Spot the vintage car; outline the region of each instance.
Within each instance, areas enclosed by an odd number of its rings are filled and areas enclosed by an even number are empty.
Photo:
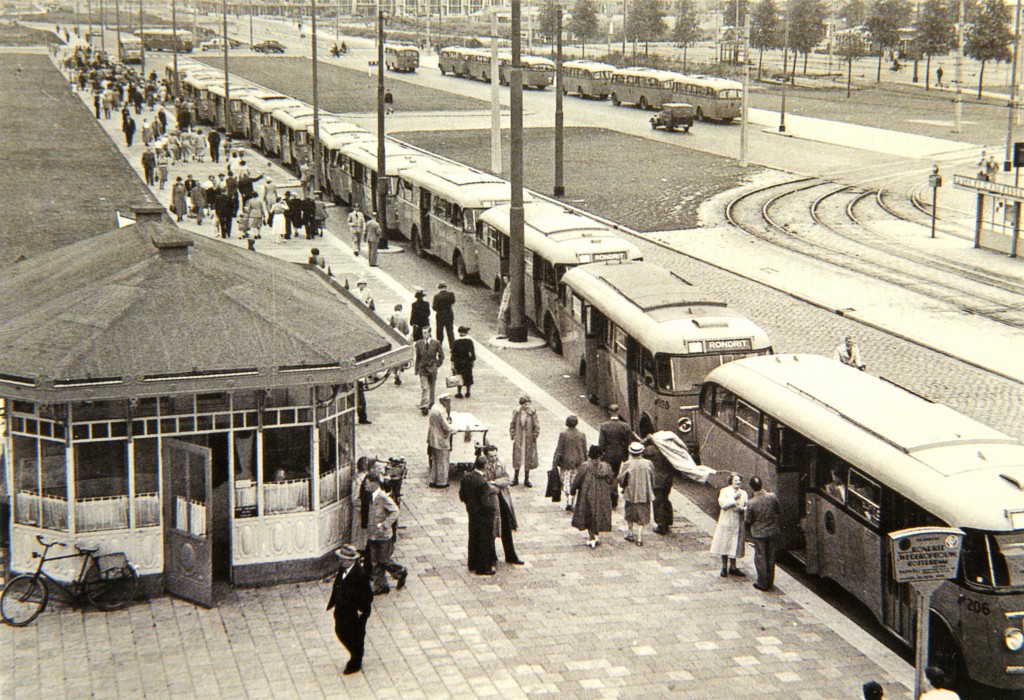
[[[276,40],[266,40],[255,44],[252,47],[254,51],[264,53],[285,53],[285,46]]]
[[[663,128],[668,131],[672,131],[679,127],[687,133],[694,122],[695,114],[695,108],[687,103],[665,103],[657,114],[650,118],[652,129]]]

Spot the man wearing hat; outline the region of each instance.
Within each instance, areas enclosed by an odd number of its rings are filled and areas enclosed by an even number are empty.
[[[409,324],[412,330],[412,337],[413,341],[420,340],[424,335],[424,329],[426,329],[426,335],[429,336],[430,316],[430,305],[425,299],[425,291],[420,287],[414,287],[414,293],[415,299],[411,306]]]
[[[653,464],[643,457],[644,446],[638,442],[633,442],[628,446],[629,459],[623,463],[619,479],[625,503],[624,516],[630,530],[625,539],[639,546],[643,545],[643,529],[651,521],[651,503],[653,496],[652,478],[653,474]],[[634,535],[634,528],[638,529]]]
[[[360,253],[361,244],[365,230],[366,222],[361,210],[357,206],[352,209],[347,218],[347,222],[352,238],[353,254],[359,257]]]
[[[448,290],[446,283],[442,281],[438,285],[438,291],[433,298],[432,307],[435,313],[436,334],[438,341],[443,344],[445,335],[447,334],[450,349],[454,341],[454,316],[453,307],[456,301],[454,293]]]
[[[460,326],[458,330],[459,338],[451,344],[451,357],[453,374],[462,376],[462,385],[457,388],[456,398],[463,398],[462,391],[465,387],[465,397],[470,398],[473,381],[473,367],[476,359],[474,342],[468,336],[470,328],[466,326]]]
[[[370,267],[377,267],[377,255],[378,249],[383,233],[381,226],[378,220],[378,213],[374,211],[370,220],[366,222],[365,230],[365,234],[368,250],[368,262]]]
[[[451,436],[456,432],[450,418],[451,394],[445,393],[440,395],[430,409],[428,416],[428,432],[427,437],[429,465],[429,486],[435,488],[447,488],[449,475],[451,442]]]
[[[336,636],[351,655],[343,673],[349,675],[360,671],[364,652],[366,625],[372,609],[373,596],[368,575],[361,564],[359,552],[352,545],[345,545],[335,552],[341,561],[326,610],[334,609]]]
[[[619,413],[619,408],[617,404],[611,404],[608,408],[610,419],[599,426],[599,433],[598,444],[604,451],[604,459],[611,467],[617,478],[622,462],[626,459],[628,447],[633,439],[633,432],[626,423],[621,420]],[[613,497],[613,508],[617,507],[617,492]]]
[[[373,300],[368,288],[368,286],[366,278],[361,276],[356,283],[357,288],[356,295],[363,304],[372,310],[373,308]]]

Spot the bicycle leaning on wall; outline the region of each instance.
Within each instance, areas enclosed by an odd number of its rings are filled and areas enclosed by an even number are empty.
[[[75,545],[76,553],[58,556],[49,556],[50,549],[55,546],[64,547],[64,543],[56,541],[46,542],[41,535],[37,535],[37,540],[44,548],[42,553],[33,552],[32,557],[40,559],[35,573],[18,575],[8,582],[0,596],[0,615],[5,623],[19,627],[28,625],[44,611],[49,600],[51,584],[62,591],[71,603],[80,604],[85,598],[100,610],[111,611],[123,608],[135,597],[139,581],[138,575],[123,552],[98,555],[98,550]],[[44,565],[48,562],[82,557],[82,566],[76,580],[69,582],[59,581],[44,571]]]

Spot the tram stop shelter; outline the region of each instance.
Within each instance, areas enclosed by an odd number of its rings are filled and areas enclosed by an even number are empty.
[[[4,484],[10,499],[10,561],[12,571],[32,570],[37,537],[98,548],[101,553],[123,551],[138,570],[147,595],[171,594],[210,606],[214,581],[256,585],[320,577],[337,565],[332,551],[348,540],[349,494],[355,450],[356,385],[360,379],[409,362],[412,353],[407,343],[331,278],[311,266],[295,265],[182,231],[166,220],[142,220],[138,223],[14,264],[0,276],[0,394],[6,417]],[[79,561],[70,559],[66,570],[50,572],[73,579]]]
[[[974,247],[1004,253],[1014,258],[1018,257],[1021,217],[1021,207],[1024,202],[1024,188],[977,178],[954,175],[954,186],[958,189],[973,192],[977,195],[974,242]],[[991,200],[990,211],[986,214],[986,199]]]

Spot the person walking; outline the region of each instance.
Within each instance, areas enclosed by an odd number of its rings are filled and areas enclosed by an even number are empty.
[[[368,250],[367,255],[368,263],[370,267],[377,267],[377,258],[378,248],[383,235],[383,231],[378,219],[378,213],[374,211],[370,220],[366,222],[365,229],[365,236]]]
[[[221,239],[222,238],[230,240],[235,207],[231,197],[224,191],[218,190],[214,200],[214,211],[216,216]]]
[[[136,132],[137,126],[136,122],[129,112],[124,113],[122,129],[125,137],[127,147],[131,148],[133,144],[134,136]]]
[[[588,451],[588,459],[582,463],[577,470],[570,487],[570,495],[576,498],[571,524],[575,529],[588,531],[587,547],[595,548],[600,542],[600,533],[612,531],[612,495],[616,489],[615,476],[611,468],[602,458],[602,447],[593,444]]]
[[[617,479],[618,477],[622,462],[626,460],[628,453],[628,447],[633,439],[633,432],[626,423],[622,421],[619,412],[618,404],[611,404],[608,408],[610,419],[599,426],[599,432],[598,443],[602,448],[605,461],[610,465]],[[618,499],[618,492],[613,492],[612,505],[613,509],[617,507]]]
[[[460,484],[459,498],[465,505],[468,518],[468,541],[467,566],[470,571],[479,576],[491,576],[495,574],[494,564],[496,560],[495,535],[494,525],[497,514],[495,497],[495,488],[489,481],[485,473],[486,467],[486,458],[481,454],[474,463],[473,470],[463,475]]]
[[[160,148],[155,151],[156,170],[154,174],[160,190],[164,190],[169,174],[169,156],[165,149]]]
[[[523,486],[532,487],[529,475],[530,471],[538,466],[537,443],[540,428],[537,413],[532,407],[532,399],[528,396],[524,395],[519,398],[519,407],[513,412],[509,430],[510,437],[513,443],[513,475],[512,486],[518,485],[520,472],[524,471]]]
[[[944,74],[944,71],[941,65],[936,68],[936,76],[937,80],[936,84],[939,88],[943,86],[942,82]]]
[[[443,350],[439,342],[430,336],[428,325],[424,336],[414,343],[414,371],[420,380],[421,394],[419,406],[422,414],[426,415],[434,403],[437,374],[438,368],[443,364],[445,357]]]
[[[218,163],[220,162],[220,156],[221,134],[217,129],[211,129],[207,137],[211,162]]]
[[[457,389],[455,398],[463,398],[462,391],[465,387],[465,398],[471,398],[471,388],[474,382],[473,369],[476,359],[474,342],[467,336],[471,328],[461,325],[458,329],[459,338],[451,344],[452,373],[461,376],[462,384]]]
[[[208,137],[203,135],[202,129],[198,129],[193,137],[193,151],[196,162],[203,163],[206,157],[208,149]]]
[[[454,293],[448,290],[446,282],[439,282],[438,287],[438,292],[434,295],[432,305],[435,315],[436,335],[438,340],[443,344],[445,335],[447,334],[450,348],[454,341],[454,316],[453,307],[456,302]]]
[[[675,470],[670,462],[653,441],[650,435],[643,440],[644,447],[644,457],[652,462],[654,469],[652,480],[654,533],[661,535],[667,535],[674,522],[674,511],[670,498],[672,489],[674,484]]]
[[[411,331],[409,323],[403,312],[403,306],[400,302],[393,306],[393,312],[389,320],[390,327],[400,334],[408,342],[411,335]],[[408,365],[402,365],[394,368],[394,382],[395,386],[402,386],[401,373]]]
[[[414,294],[415,299],[411,305],[409,323],[412,330],[412,340],[417,341],[424,337],[423,329],[426,328],[426,337],[430,335],[429,324],[430,326],[430,305],[425,299],[425,291],[419,287],[414,287]]]
[[[428,486],[435,488],[448,488],[450,462],[451,436],[456,432],[450,418],[451,394],[441,394],[429,410],[427,440],[429,465]]]
[[[141,162],[144,172],[145,183],[149,186],[155,185],[156,156],[152,148],[147,146],[141,157]]]
[[[625,539],[639,546],[643,545],[643,529],[651,521],[651,502],[653,495],[652,479],[653,464],[642,456],[644,448],[640,442],[634,442],[628,448],[629,458],[623,465],[619,477],[619,482],[622,487],[625,504],[624,516],[630,530]]]
[[[774,493],[763,490],[762,481],[755,475],[749,482],[753,497],[748,500],[745,516],[745,522],[752,542],[755,548],[755,567],[757,574],[757,581],[752,585],[759,590],[768,591],[773,587],[778,537],[780,533],[779,521],[781,516],[780,502]]]
[[[178,175],[172,187],[172,203],[173,211],[177,218],[178,223],[183,221],[188,212],[188,207],[186,195],[186,188],[182,177]]]
[[[326,610],[334,610],[336,636],[350,654],[350,658],[343,671],[344,676],[361,671],[365,642],[366,625],[372,611],[373,596],[369,578],[360,561],[360,554],[352,545],[343,545],[336,553],[341,561]]]
[[[373,457],[360,457],[356,462],[355,471],[352,477],[350,499],[351,522],[350,527],[349,543],[365,556],[368,549],[369,510],[370,499],[369,494],[364,492],[364,485],[369,476],[370,467],[376,463]]]
[[[731,574],[738,576],[746,576],[744,572],[737,567],[736,561],[745,555],[743,524],[743,520],[748,499],[747,493],[742,487],[742,480],[739,474],[733,473],[729,484],[720,490],[718,500],[720,511],[709,552],[721,556],[721,567],[720,576],[724,578]]]
[[[248,220],[248,227],[249,233],[254,240],[261,238],[261,231],[266,215],[262,198],[254,195],[249,198],[247,204],[247,208],[245,214]]]
[[[352,209],[347,218],[347,223],[352,239],[353,254],[359,257],[366,224],[365,219],[360,209],[357,207]]]
[[[567,498],[565,511],[573,511],[572,483],[575,478],[575,472],[583,462],[587,459],[588,447],[587,439],[583,432],[578,429],[578,417],[570,414],[565,421],[566,428],[559,434],[558,440],[552,460],[552,468],[559,470],[563,490]]]
[[[287,204],[283,198],[279,197],[273,205],[268,215],[268,219],[271,226],[271,232],[273,241],[279,243],[287,239]]]
[[[486,461],[485,474],[491,486],[497,490],[497,503],[498,517],[495,535],[500,534],[506,563],[517,565],[526,564],[516,554],[512,533],[518,526],[510,490],[510,482],[506,468],[499,460],[496,445],[487,445],[482,449]]]
[[[368,545],[372,569],[371,578],[371,587],[374,595],[387,594],[390,590],[386,577],[389,573],[396,581],[396,591],[404,588],[409,571],[400,564],[392,560],[396,542],[396,531],[399,514],[399,507],[391,497],[384,491],[378,478],[372,476],[367,478],[366,482],[371,498],[368,517]]]

